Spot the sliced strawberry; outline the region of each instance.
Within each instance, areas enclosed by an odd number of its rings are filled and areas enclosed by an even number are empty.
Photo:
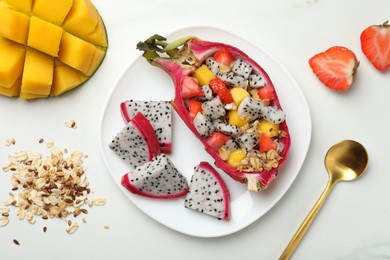
[[[189,114],[191,118],[195,118],[198,112],[202,112],[202,103],[196,100],[191,99],[191,100],[188,101]]]
[[[363,31],[360,36],[361,46],[363,52],[376,69],[383,72],[390,68],[390,26],[387,21],[380,25],[374,25],[370,26]]]
[[[213,92],[218,95],[221,100],[224,104],[228,104],[234,102],[233,98],[230,92],[223,81],[219,78],[215,78],[210,81],[209,84]]]
[[[269,100],[273,100],[275,97],[274,90],[271,86],[267,85],[267,86],[260,88],[257,93],[259,98],[263,100],[265,99]]]
[[[214,132],[207,138],[206,142],[215,150],[219,150],[229,139],[230,141],[230,137],[220,132]]]
[[[228,49],[224,48],[221,48],[214,56],[214,60],[221,64],[225,66],[230,66],[230,64],[234,62],[236,59],[233,55]]]
[[[324,52],[314,55],[309,61],[310,66],[321,82],[331,89],[338,90],[345,90],[349,88],[352,83],[358,67],[359,63],[354,53],[350,50],[345,47],[337,46],[330,48]]]
[[[259,148],[260,152],[266,152],[272,149],[276,150],[278,146],[278,144],[274,141],[271,138],[268,134],[264,133],[263,132],[260,136]]]
[[[182,86],[182,93],[181,93],[183,98],[202,97],[204,96],[204,94],[201,88],[197,82],[193,77],[188,76],[184,76]]]

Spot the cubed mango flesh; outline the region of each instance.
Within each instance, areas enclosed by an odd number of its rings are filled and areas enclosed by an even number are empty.
[[[234,88],[230,89],[230,92],[234,101],[234,103],[236,104],[237,108],[245,97],[249,97],[250,95],[246,90],[240,87],[232,87]]]
[[[28,33],[29,27],[30,17],[23,13],[18,11],[7,8],[4,6],[0,6],[0,35],[6,38],[21,44],[26,44],[27,40]]]
[[[26,93],[44,96],[48,96],[49,95],[53,79],[54,58],[47,55],[38,51],[28,48],[26,53],[23,76],[22,79],[21,92]]]
[[[20,92],[19,97],[19,98],[24,100],[37,99],[46,98],[49,96],[47,95],[43,95],[28,93]]]
[[[94,32],[93,32],[87,37],[85,39],[90,42],[96,45],[106,48],[108,44],[107,40],[107,36],[105,27],[102,19],[99,16],[99,21]]]
[[[228,158],[227,161],[228,164],[234,167],[235,166],[239,163],[244,159],[246,155],[244,151],[241,148],[230,153]]]
[[[90,43],[85,41],[78,37],[64,31],[62,38],[60,46],[59,56],[59,60],[68,65],[82,72],[87,75],[90,73],[90,68],[96,52],[100,51],[97,47]],[[79,55],[81,53],[84,55]]]
[[[203,86],[204,85],[208,85],[210,80],[214,79],[216,76],[208,69],[206,65],[202,64],[198,69],[196,69],[192,76],[195,77],[198,81],[199,85]]]
[[[32,10],[33,0],[3,0],[6,2],[11,5],[15,8],[22,11],[29,13]]]
[[[229,124],[234,125],[238,127],[241,127],[248,123],[249,120],[246,118],[242,118],[238,115],[238,111],[236,110],[231,110],[227,115],[227,120]]]
[[[95,29],[98,23],[98,18],[99,16],[96,9],[90,1],[91,0],[74,0],[73,5],[68,14],[63,24],[63,28],[68,31],[80,37],[84,38],[88,36],[95,31]]]
[[[25,46],[21,45],[6,39],[0,36],[0,86],[4,88],[11,88],[22,73],[23,69],[25,53]]]
[[[35,0],[33,8],[33,13],[38,16],[45,19],[46,20],[54,23],[60,25],[62,24],[71,8],[74,0]]]
[[[84,82],[88,79],[88,77],[79,71],[72,68],[66,65],[63,64],[59,66],[55,66],[54,71],[53,84],[52,86],[50,95],[53,96],[57,96],[74,88],[78,86]]]
[[[45,53],[54,57],[57,57],[63,32],[62,28],[44,20],[34,16],[31,19],[28,39],[27,44],[30,47]]]
[[[279,131],[280,127],[279,124],[275,124],[270,122],[267,120],[261,120],[258,126],[258,130],[260,135],[262,134],[260,133],[265,133],[269,136],[271,137],[275,137],[279,135]]]
[[[21,85],[21,78],[18,78],[15,82],[11,87],[6,87],[0,86],[0,94],[6,96],[12,97],[19,96]]]

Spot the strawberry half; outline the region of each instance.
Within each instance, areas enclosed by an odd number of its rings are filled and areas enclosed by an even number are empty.
[[[355,55],[352,51],[345,47],[339,46],[335,46],[330,48],[324,52],[316,54],[316,55],[309,59],[309,64],[313,71],[322,83],[328,87],[332,89],[340,91],[348,89],[352,83],[358,67],[359,63]]]
[[[360,38],[362,51],[368,59],[374,66],[378,70],[383,72],[390,68],[390,26],[387,21],[380,25],[374,25],[370,26],[364,30],[361,34]]]
[[[233,98],[230,92],[223,81],[219,78],[215,78],[215,79],[210,80],[209,85],[214,93],[218,95],[221,100],[224,104],[228,104],[234,102]]]

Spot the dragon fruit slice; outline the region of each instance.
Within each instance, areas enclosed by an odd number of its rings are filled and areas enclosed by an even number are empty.
[[[148,120],[152,126],[157,136],[160,146],[162,152],[169,154],[171,153],[171,139],[172,127],[171,110],[171,106],[169,101],[144,101],[128,100],[121,103],[120,105],[122,116],[126,123],[130,122],[133,117],[138,113],[136,112],[142,112],[143,114]]]
[[[207,162],[201,162],[200,164],[194,167],[194,173],[191,179],[189,192],[186,197],[184,204],[186,208],[192,209],[218,218],[219,219],[230,220],[230,193],[224,181],[215,169]]]
[[[116,136],[109,145],[110,149],[111,149],[121,158],[127,163],[134,167],[142,165],[161,153],[160,147],[155,133],[152,126],[142,113],[138,112],[133,118]]]
[[[228,174],[234,179],[240,182],[247,183],[248,189],[256,191],[267,188],[276,177],[278,168],[283,164],[287,157],[290,145],[290,137],[287,124],[285,118],[278,112],[282,111],[280,103],[272,82],[266,72],[252,59],[245,53],[233,46],[222,43],[205,41],[195,37],[186,37],[167,44],[165,37],[154,35],[145,41],[137,43],[137,49],[144,51],[143,55],[150,64],[161,68],[171,76],[175,87],[175,97],[172,103],[173,107],[189,128],[204,145],[206,151],[213,157],[216,166]],[[246,82],[249,80],[250,75],[258,74],[262,76],[266,83],[265,84],[274,91],[275,97],[270,101],[270,105],[275,109],[270,112],[274,121],[282,119],[279,123],[279,131],[284,133],[278,137],[277,143],[280,145],[277,150],[280,157],[276,167],[269,169],[241,169],[230,164],[220,156],[219,152],[212,148],[206,141],[206,137],[215,130],[215,126],[210,119],[200,112],[195,119],[190,116],[186,104],[187,100],[182,95],[182,88],[183,78],[193,75],[197,71],[208,67],[204,64],[207,58],[211,57],[223,48],[229,50],[237,60],[233,64],[235,75],[244,78]],[[233,120],[235,113],[228,113],[232,116],[229,125],[233,121],[237,122],[238,128],[245,124],[246,120]],[[260,118],[261,114],[254,117]],[[226,70],[221,73],[229,73]],[[204,85],[200,81],[199,84]]]
[[[126,174],[122,177],[121,184],[132,193],[151,198],[162,198],[166,199],[182,197],[186,195],[189,189],[188,184],[184,176],[176,168],[170,159],[165,154],[161,154],[150,161],[138,167],[133,171]]]

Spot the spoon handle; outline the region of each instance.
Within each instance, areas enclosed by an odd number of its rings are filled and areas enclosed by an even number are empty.
[[[330,179],[328,182],[326,187],[314,206],[300,226],[295,234],[292,238],[280,257],[279,260],[288,260],[293,253],[300,242],[316,216],[329,194],[333,187],[335,183],[335,182]]]

